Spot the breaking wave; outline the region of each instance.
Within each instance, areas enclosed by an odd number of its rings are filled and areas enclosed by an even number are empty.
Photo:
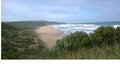
[[[64,32],[65,35],[76,32],[77,31],[83,31],[89,34],[90,33],[91,33],[99,27],[103,25],[90,24],[59,24],[57,25],[52,25],[53,28],[61,31]],[[109,25],[112,26],[115,28],[117,28],[119,26],[120,28],[120,25]]]

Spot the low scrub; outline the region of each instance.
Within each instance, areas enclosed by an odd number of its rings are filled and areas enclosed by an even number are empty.
[[[117,36],[116,36],[116,32],[115,28],[109,26],[107,27],[99,27],[96,31],[95,29],[94,33],[90,34],[91,42],[92,40],[93,45],[101,46],[105,44],[109,45],[113,45],[115,43],[116,39],[116,37],[119,37]]]
[[[2,23],[2,49],[1,58],[4,59],[39,59],[46,58],[47,54],[46,50],[47,51],[45,44],[38,38],[37,39],[37,35],[30,29],[31,30],[27,29],[20,29],[13,26]]]
[[[107,58],[120,58],[120,38],[119,40],[120,36],[120,27],[117,27],[116,29],[112,27],[108,26],[104,27],[100,27],[91,34],[89,36],[87,33],[83,32],[78,32],[78,31],[74,33],[72,33],[69,35],[68,35],[62,39],[57,41],[56,44],[51,50],[49,54],[49,57],[52,58],[82,58],[80,59],[85,58],[89,59],[90,58],[94,59]]]

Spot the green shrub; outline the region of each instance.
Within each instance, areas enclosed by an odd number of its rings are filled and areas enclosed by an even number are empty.
[[[120,27],[117,27],[116,30],[116,42],[120,43]]]
[[[49,57],[49,58],[68,59],[120,59],[120,27],[115,28],[108,26],[104,26],[106,27],[100,27],[92,33],[89,35],[84,32],[78,32],[78,31],[74,33],[72,33],[69,35],[68,35],[62,39],[57,41],[55,46],[51,49]]]
[[[57,54],[55,53],[59,51],[62,52],[71,52],[76,50],[77,51],[78,51],[82,48],[86,48],[90,46],[91,45],[90,40],[90,39],[87,33],[83,32],[78,32],[78,31],[74,33],[72,33],[69,35],[68,35],[62,39],[57,41],[55,46],[51,49],[51,53],[55,55],[59,55]]]
[[[93,45],[98,45],[99,46],[108,44],[109,45],[113,45],[111,44],[115,43],[115,29],[112,27],[109,26],[105,27],[99,27],[96,31],[95,29],[94,33],[90,34],[91,42],[92,40]]]

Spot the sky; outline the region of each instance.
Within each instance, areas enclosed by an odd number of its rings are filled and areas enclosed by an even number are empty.
[[[39,21],[40,20],[53,21],[62,22],[75,23],[92,22],[97,22],[114,21],[120,21],[120,0],[2,0],[2,8],[1,13],[2,11],[2,16],[1,20],[4,21],[26,21],[35,20]]]

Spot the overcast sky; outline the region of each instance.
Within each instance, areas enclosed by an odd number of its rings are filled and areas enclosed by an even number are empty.
[[[2,21],[21,21],[38,20],[44,20],[51,21],[66,22],[74,23],[85,22],[95,22],[112,21],[120,21],[120,0],[2,0]]]

